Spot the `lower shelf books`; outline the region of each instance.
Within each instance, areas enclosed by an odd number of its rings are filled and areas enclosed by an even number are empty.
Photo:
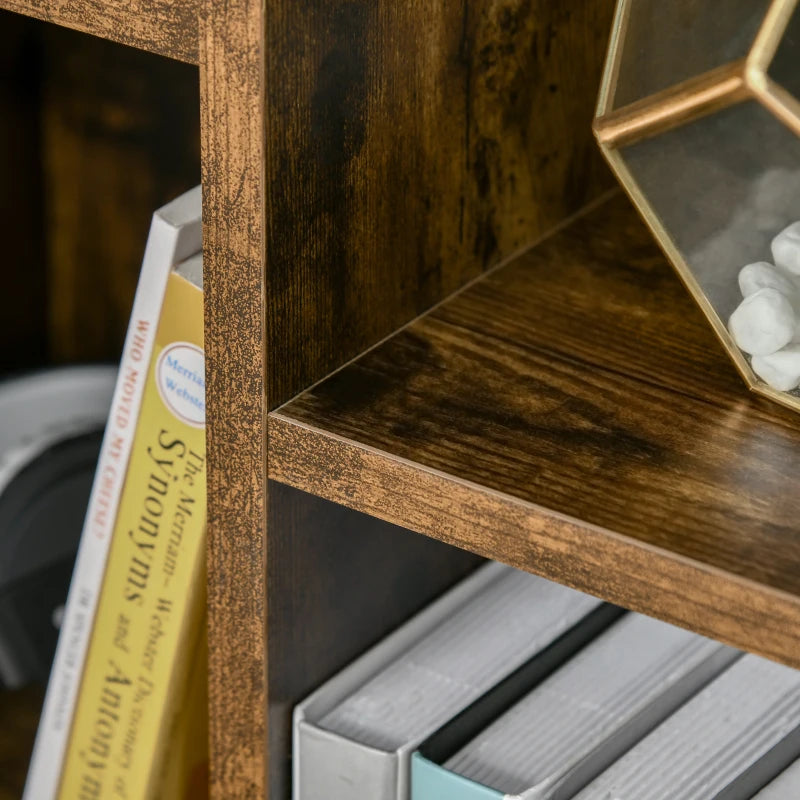
[[[750,800],[754,794],[800,756],[800,672],[747,654],[737,662],[576,796],[574,800],[642,800]]]
[[[410,792],[410,755],[421,742],[498,682],[525,664],[543,677],[617,617],[620,611],[584,594],[498,564],[486,565],[350,666],[296,708],[294,719],[294,800],[348,800],[353,797],[374,800],[406,800]]]
[[[462,800],[478,797],[513,800],[564,800],[571,797],[741,655],[737,651],[692,633],[637,614],[627,614],[537,687],[520,686],[510,695],[521,699],[501,715],[492,715],[492,705],[504,705],[496,690],[486,696],[490,724],[471,724],[459,717],[445,726],[414,754],[412,769],[412,797],[416,800],[436,800],[443,797]]]
[[[793,800],[800,796],[800,673],[656,620],[620,610],[544,580],[495,564],[489,563],[321,687],[294,710],[294,799],[305,800],[572,800]]]

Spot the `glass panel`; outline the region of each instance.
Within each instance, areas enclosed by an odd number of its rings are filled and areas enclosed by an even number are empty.
[[[670,3],[663,0],[628,0],[630,7],[628,24],[622,47],[618,83],[611,104],[611,108],[618,108],[722,65],[746,56],[769,6],[769,0],[676,0]]]
[[[800,220],[800,139],[756,102],[747,102],[695,121],[654,138],[624,148],[621,152],[631,173],[684,258],[724,326],[743,301],[738,275],[744,266],[756,262],[774,263],[771,243],[775,236],[790,224]],[[800,292],[800,274],[791,276],[783,264],[775,281],[792,305],[797,301],[791,284]],[[800,236],[787,247],[800,273]],[[756,281],[771,279],[756,276]]]
[[[798,99],[800,99],[800,7],[793,13],[775,56],[768,70],[770,77],[781,85]]]

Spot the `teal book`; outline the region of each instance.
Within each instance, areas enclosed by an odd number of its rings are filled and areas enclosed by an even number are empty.
[[[412,798],[448,798],[448,800],[503,800],[506,796],[501,791],[488,787],[448,770],[424,757],[418,750],[412,757],[412,767],[411,794]]]

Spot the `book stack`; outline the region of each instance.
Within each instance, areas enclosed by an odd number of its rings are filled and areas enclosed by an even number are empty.
[[[425,738],[513,671],[533,659],[533,670],[541,675],[588,640],[618,613],[591,597],[493,563],[480,570],[333,679],[295,710],[294,792],[297,799],[325,797],[335,800],[358,796],[389,800],[409,796],[410,755]]]
[[[488,564],[329,681],[295,708],[293,799],[468,800],[740,800],[800,797],[800,672],[733,649],[703,637],[635,613],[626,613],[572,590],[498,564]]]
[[[205,651],[205,418],[200,187],[155,212],[152,224],[68,596],[62,626],[25,789],[24,800],[121,797],[132,800],[155,798],[198,798],[207,793],[207,681]]]

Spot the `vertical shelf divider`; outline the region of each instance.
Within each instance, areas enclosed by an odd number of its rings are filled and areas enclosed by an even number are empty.
[[[321,655],[313,667],[291,648],[293,626],[310,624],[299,574],[295,583],[266,579],[295,564],[311,563],[314,554],[287,549],[292,504],[272,508],[267,482],[267,413],[309,387],[490,268],[514,254],[612,185],[592,138],[591,119],[614,1],[582,4],[571,10],[510,0],[450,0],[434,5],[417,0],[401,4],[233,0],[205,0],[200,16],[200,51],[205,238],[209,483],[209,606],[212,795],[219,799],[286,795],[290,758],[285,710],[300,698],[285,695],[285,674],[296,666],[309,670],[291,685],[299,687],[335,666],[334,656]],[[465,558],[457,550],[399,548],[396,561],[374,566],[402,592],[431,593]],[[317,578],[359,585],[370,566],[332,557]],[[341,652],[358,652],[378,630],[371,625],[341,629],[351,639]],[[444,565],[425,584],[410,588],[406,578],[415,563]],[[394,610],[413,607],[410,595],[388,603]],[[347,523],[329,533],[346,538]]]

